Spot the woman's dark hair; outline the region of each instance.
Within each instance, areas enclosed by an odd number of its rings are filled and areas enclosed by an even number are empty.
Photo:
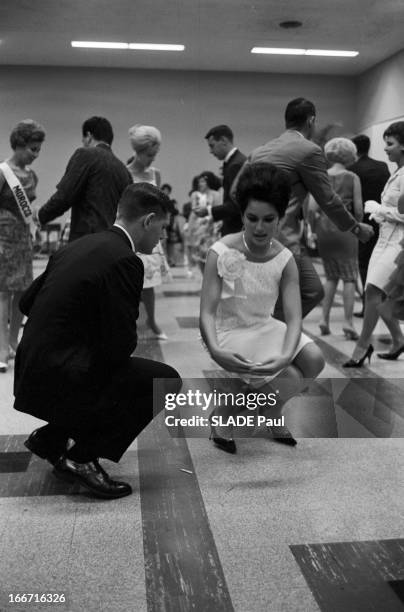
[[[45,138],[45,132],[43,127],[38,123],[30,119],[27,119],[20,122],[15,126],[10,135],[10,144],[12,149],[14,150],[18,147],[26,147],[30,142],[42,143]]]
[[[263,201],[272,204],[276,209],[280,218],[284,215],[287,207],[291,192],[291,187],[289,177],[287,172],[270,163],[259,162],[255,163],[247,163],[238,181],[236,192],[236,199],[242,213],[244,213],[251,199]]]
[[[390,137],[394,137],[400,144],[404,146],[404,121],[400,121],[393,123],[387,128],[383,134],[383,138]]]
[[[198,177],[198,181],[201,177],[205,179],[209,188],[209,189],[218,190],[222,186],[222,182],[220,178],[210,171],[203,171]]]

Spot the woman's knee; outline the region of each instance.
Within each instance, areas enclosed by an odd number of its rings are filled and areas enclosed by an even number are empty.
[[[319,347],[313,342],[306,345],[299,353],[294,362],[294,363],[300,370],[302,372],[303,378],[316,378],[321,372],[325,366],[325,362],[324,357]]]
[[[369,305],[369,303],[378,304],[382,302],[384,293],[377,287],[371,284],[369,284],[368,286],[367,284],[365,291],[366,301]]]

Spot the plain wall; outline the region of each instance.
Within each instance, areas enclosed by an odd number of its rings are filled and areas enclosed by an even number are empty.
[[[371,140],[371,148],[370,153],[372,157],[387,162],[391,170],[396,169],[396,164],[390,164],[384,151],[383,131],[394,121],[404,121],[404,50],[364,73],[359,79],[357,117],[358,133],[366,133]]]
[[[115,135],[113,150],[125,162],[131,154],[127,136],[128,128],[136,123],[152,124],[159,128],[163,136],[163,144],[155,164],[161,170],[162,180],[173,185],[173,195],[181,205],[186,200],[192,177],[204,170],[219,171],[219,162],[209,154],[204,135],[215,124],[228,123],[235,132],[237,145],[246,153],[283,131],[283,115],[286,104],[292,98],[304,96],[314,101],[317,107],[318,126],[336,122],[343,124],[343,132],[352,134],[356,127],[356,80],[349,77],[333,77],[300,75],[138,70],[40,67],[0,67],[1,100],[0,159],[9,155],[8,141],[10,130],[20,119],[31,118],[43,124],[47,133],[42,153],[33,166],[39,177],[38,204],[43,203],[53,192],[71,154],[81,143],[81,123],[91,115],[103,115],[111,121]]]

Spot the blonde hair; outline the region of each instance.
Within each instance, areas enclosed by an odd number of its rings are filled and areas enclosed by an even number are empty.
[[[152,146],[160,145],[162,140],[160,131],[153,126],[142,125],[140,124],[136,124],[130,128],[128,132],[132,147],[134,151],[138,153]]]
[[[354,163],[357,159],[357,150],[355,144],[350,139],[342,137],[336,137],[325,143],[324,150],[325,154],[329,162],[334,163],[341,163],[345,166],[348,166]]]

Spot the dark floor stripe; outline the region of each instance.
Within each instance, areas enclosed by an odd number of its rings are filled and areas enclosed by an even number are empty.
[[[404,540],[393,540],[386,540],[302,545],[290,546],[291,550],[322,612],[403,612],[403,605],[400,593],[402,594],[402,579],[404,571]]]
[[[159,415],[138,438],[139,475],[145,566],[146,592],[148,612],[233,612],[233,607],[209,522],[187,443],[186,438],[172,438],[164,424],[163,415]],[[147,357],[164,361],[159,345],[147,346]],[[138,356],[144,356],[143,347],[139,347]]]

